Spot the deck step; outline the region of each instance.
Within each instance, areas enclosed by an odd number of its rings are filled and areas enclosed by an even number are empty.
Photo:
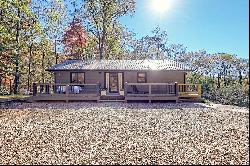
[[[101,95],[100,100],[112,100],[110,101],[117,100],[123,100],[126,98],[123,96],[117,95],[119,96],[102,96]]]
[[[200,98],[179,98],[179,101],[184,102],[191,102],[200,101]]]
[[[125,102],[125,100],[99,100],[99,102]]]

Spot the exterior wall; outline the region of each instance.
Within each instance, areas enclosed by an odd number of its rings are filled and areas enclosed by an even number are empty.
[[[183,84],[185,81],[184,76],[185,78],[185,72],[181,71],[147,71],[147,83],[167,83],[171,84],[176,82],[180,84]],[[132,83],[137,83],[137,73],[141,71],[131,71],[129,72],[125,72],[124,78],[125,82]],[[157,91],[159,92],[164,91],[165,87],[166,86],[152,86],[152,91]],[[139,90],[140,91],[148,92],[148,86],[141,86],[136,88]],[[132,91],[132,87],[128,87],[128,91]],[[143,70],[142,72],[144,72]]]
[[[100,82],[102,86],[103,84],[104,86],[104,72],[102,71],[83,71],[85,74],[85,84],[97,84],[95,83]],[[71,71],[59,71],[55,72],[55,83],[70,83],[70,75]]]
[[[85,74],[85,83],[88,84],[96,84],[97,82],[101,83],[101,86],[105,85],[104,84],[104,72],[102,71],[86,71]]]
[[[185,78],[184,80],[185,72],[183,71],[147,71],[147,83],[173,83],[177,82],[177,83],[181,84],[185,83]],[[105,83],[104,76],[105,72],[103,71],[83,71],[85,74],[85,83],[88,84],[95,84],[98,82],[102,83],[101,84],[101,87],[105,87]],[[58,83],[70,83],[70,71],[59,71],[55,72],[55,82]],[[133,83],[137,83],[137,73],[140,72],[145,72],[143,71],[116,71],[119,72],[123,72],[124,74],[124,82]]]
[[[66,71],[56,71],[55,73],[54,71],[55,79],[55,83],[70,83],[70,72]]]
[[[147,83],[174,83],[176,82],[182,84],[184,83],[184,78],[185,72],[177,71],[147,71]],[[137,83],[137,73],[141,71],[126,71],[124,77],[124,81],[130,83]],[[143,70],[142,72],[144,72]]]

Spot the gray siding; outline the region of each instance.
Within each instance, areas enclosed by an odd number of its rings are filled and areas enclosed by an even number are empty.
[[[97,82],[101,82],[99,83],[104,84],[104,72],[100,71],[83,71],[85,74],[85,83],[88,84],[96,84]],[[66,71],[62,71],[58,72],[55,72],[55,82],[58,83],[70,83],[70,73],[72,72]]]
[[[185,72],[175,71],[148,71],[147,74],[147,83],[174,83],[176,82],[183,85],[184,81]],[[130,72],[125,72],[124,81],[130,83],[137,83],[137,73],[141,71],[132,71]],[[152,86],[152,91],[164,91],[166,86]],[[138,91],[141,91],[148,92],[148,86],[137,86]],[[128,87],[129,89],[127,90],[132,91],[132,87]]]
[[[176,82],[180,84],[180,83],[184,83],[184,78],[185,72],[181,71],[147,71],[147,82],[150,83],[174,83]],[[102,87],[104,87],[104,71],[82,71],[85,72],[85,83],[88,84],[94,84],[98,82],[100,82]],[[70,83],[70,71],[59,71],[55,72],[55,82],[58,83]],[[139,71],[113,71],[116,72],[123,72],[124,74],[124,82],[133,83],[137,83],[137,72],[141,72]]]
[[[64,71],[59,71],[55,72],[55,83],[70,83],[70,72]]]
[[[104,83],[104,72],[100,71],[86,71],[85,74],[85,83],[88,84],[96,84],[97,82],[101,83],[102,86]]]
[[[175,71],[148,71],[147,74],[147,82],[150,83],[173,83],[177,82],[180,83],[184,83],[184,76],[185,72]],[[124,78],[125,82],[132,83],[137,83],[137,73],[141,71],[132,71],[130,72],[125,72]]]

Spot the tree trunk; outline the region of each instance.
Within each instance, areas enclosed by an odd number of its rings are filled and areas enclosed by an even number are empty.
[[[242,77],[241,70],[239,70],[239,82],[241,86],[242,84]]]
[[[27,82],[28,86],[27,91],[30,91],[30,82],[31,68],[31,63],[32,59],[31,61],[32,57],[32,45],[33,47],[32,43],[29,50],[29,58],[28,71],[28,81],[27,79],[28,83]]]
[[[217,86],[218,90],[220,87],[220,82],[221,74],[219,72],[217,79],[218,79]]]
[[[9,89],[9,93],[11,96],[12,92],[12,83],[10,78]]]
[[[20,33],[19,35],[20,27],[20,10],[18,7],[17,15],[19,19],[18,20],[16,28],[16,40],[17,48],[17,52],[15,56],[15,71],[14,86],[14,94],[17,94],[19,91],[19,55],[20,51],[19,40]]]
[[[227,73],[228,76],[227,85],[230,85],[232,80],[230,69],[229,69]],[[231,67],[230,66],[230,68],[231,68]]]
[[[102,41],[100,49],[100,59],[103,59],[104,57],[104,39],[105,37],[103,35],[102,40]]]
[[[2,81],[3,75],[0,75],[0,90],[1,92]],[[2,52],[1,50],[0,55],[2,58]],[[3,69],[3,74],[5,72]]]
[[[44,64],[45,52],[43,50],[42,59],[42,82],[45,83],[44,72]]]
[[[159,54],[160,46],[158,41],[157,46],[157,60],[159,60]]]
[[[103,53],[104,55],[104,48],[106,36],[106,30],[107,29],[103,28],[102,36],[100,44],[100,48],[99,46],[100,50],[99,49],[100,53],[100,59],[103,59],[104,57]]]
[[[227,86],[227,82],[226,78],[227,72],[226,68],[224,68],[224,86]]]
[[[212,85],[214,88],[215,81],[215,77],[213,73],[212,80]]]
[[[100,59],[103,59],[103,54],[105,54],[104,52],[104,48],[106,44],[106,33],[107,29],[106,25],[107,21],[107,14],[105,10],[104,11],[102,19],[102,35],[100,41],[101,39],[99,47],[100,56]],[[106,9],[106,3],[104,3],[104,9]]]
[[[100,60],[103,59],[103,50],[100,36],[99,38],[99,45],[98,43],[99,51],[99,58]]]
[[[57,43],[56,42],[57,40],[55,38],[55,52],[56,64],[58,63],[58,59],[57,50]]]
[[[0,92],[2,88],[2,76],[0,76]]]

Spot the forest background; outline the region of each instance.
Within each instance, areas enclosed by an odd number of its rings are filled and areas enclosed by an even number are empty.
[[[135,32],[134,33],[121,23],[120,18],[124,16],[133,16],[136,10],[136,0],[25,0],[0,0],[0,95],[25,93],[28,94],[32,91],[32,82],[38,82],[45,83],[54,81],[53,75],[45,70],[51,66],[62,62],[67,59],[140,59],[170,59],[183,63],[194,71],[188,74],[187,83],[198,83],[202,84],[202,98],[226,104],[230,104],[249,107],[249,59],[241,58],[234,54],[230,54],[226,52],[220,52],[211,54],[204,50],[199,50],[187,51],[187,47],[180,43],[170,43],[166,30],[156,26],[151,33],[138,39]]]

